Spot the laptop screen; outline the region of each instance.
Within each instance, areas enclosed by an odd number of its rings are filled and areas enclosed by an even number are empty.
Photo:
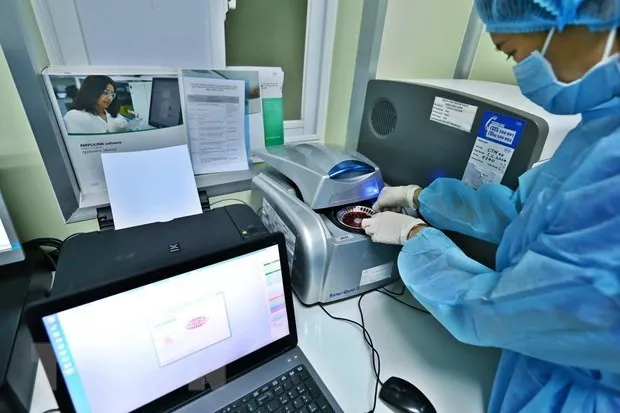
[[[97,412],[114,413],[134,410],[289,334],[278,246],[276,245],[225,261],[69,309],[43,318],[43,323],[63,375],[76,412]]]

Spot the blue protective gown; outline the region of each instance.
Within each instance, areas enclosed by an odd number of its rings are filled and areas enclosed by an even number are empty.
[[[412,294],[460,341],[474,345],[498,347],[504,349],[497,373],[489,407],[490,412],[559,413],[620,412],[620,97],[584,114],[581,123],[567,136],[550,161],[525,173],[521,178],[518,190],[514,192],[500,185],[486,185],[476,191],[453,179],[438,179],[419,194],[420,213],[434,228],[425,229],[405,244],[398,260],[401,277]],[[499,244],[496,269],[490,269],[466,256],[451,240],[436,228],[456,231]]]

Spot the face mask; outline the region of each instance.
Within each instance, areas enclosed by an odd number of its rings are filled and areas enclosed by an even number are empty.
[[[532,101],[551,113],[563,115],[583,113],[611,100],[616,97],[620,96],[620,54],[609,55],[616,37],[616,29],[613,29],[610,33],[602,61],[590,69],[582,78],[570,83],[563,83],[558,80],[550,63],[544,57],[555,30],[551,30],[541,52],[536,51],[513,68],[519,86],[523,94]]]

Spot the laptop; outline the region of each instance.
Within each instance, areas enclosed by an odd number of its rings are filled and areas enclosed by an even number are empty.
[[[241,412],[278,413],[301,412],[343,412],[297,344],[297,335],[284,236],[276,233],[253,240],[240,246],[80,292],[37,303],[27,309],[27,321],[60,409],[63,413],[177,412],[182,413]]]

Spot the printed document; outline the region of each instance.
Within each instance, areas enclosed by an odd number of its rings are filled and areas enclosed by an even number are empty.
[[[187,131],[193,168],[196,175],[201,174],[245,170],[249,169],[245,138],[245,82],[240,80],[230,80],[191,76],[190,71],[183,71],[183,88],[187,125]]]

